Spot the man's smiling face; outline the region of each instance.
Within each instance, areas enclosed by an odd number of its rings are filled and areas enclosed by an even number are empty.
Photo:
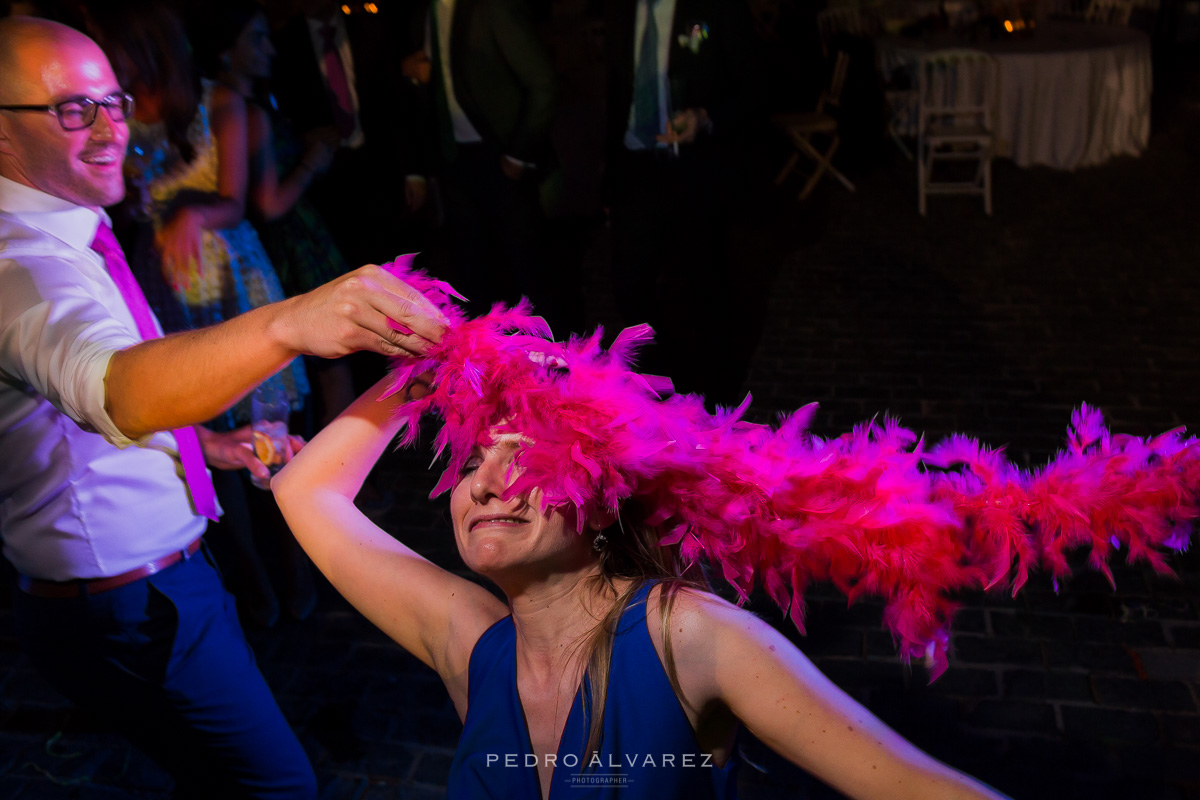
[[[115,204],[124,196],[122,165],[129,134],[126,121],[114,122],[108,109],[99,109],[93,126],[74,131],[63,130],[54,112],[0,110],[0,175],[76,204],[94,208]],[[43,21],[8,20],[0,40],[9,50],[0,66],[0,105],[48,105],[74,98],[101,99],[122,91],[106,58],[98,46],[78,31]]]

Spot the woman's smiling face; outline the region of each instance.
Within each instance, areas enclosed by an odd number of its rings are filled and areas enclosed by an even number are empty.
[[[461,557],[471,570],[493,579],[520,574],[531,578],[559,571],[574,571],[595,561],[588,537],[579,535],[559,511],[543,509],[541,492],[535,488],[527,495],[503,499],[504,492],[521,470],[515,462],[518,452],[531,443],[518,433],[496,433],[487,447],[477,446],[462,469],[450,498],[450,507],[456,541]]]

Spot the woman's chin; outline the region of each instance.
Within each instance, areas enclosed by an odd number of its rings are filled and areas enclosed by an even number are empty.
[[[460,552],[464,562],[473,572],[493,580],[498,576],[521,567],[521,560],[513,553],[511,548],[499,542],[491,541],[479,544],[468,552]]]

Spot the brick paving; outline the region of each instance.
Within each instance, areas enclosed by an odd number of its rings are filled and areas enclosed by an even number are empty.
[[[833,434],[875,414],[892,413],[932,439],[959,430],[1004,446],[1019,463],[1037,464],[1058,447],[1073,407],[1082,400],[1101,407],[1115,429],[1146,435],[1186,423],[1200,430],[1199,234],[1195,233],[1195,187],[1200,184],[1200,92],[1185,92],[1167,103],[1146,156],[1072,174],[996,164],[995,217],[985,219],[977,201],[935,197],[926,220],[916,215],[913,168],[897,158],[852,175],[859,187],[853,196],[829,180],[805,206],[765,197],[736,229],[740,285],[732,290],[730,334],[754,349],[746,386],[755,396],[753,415],[763,418],[817,399],[816,432]],[[1116,569],[1116,588],[1084,569],[1058,594],[1038,575],[1020,597],[968,595],[956,620],[949,672],[931,686],[921,668],[903,668],[871,602],[847,609],[833,592],[810,593],[809,635],[801,639],[767,604],[755,607],[780,625],[837,684],[930,753],[1018,797],[1200,799],[1200,560],[1196,549],[1170,560],[1179,577],[1166,579],[1134,566]],[[441,797],[460,725],[433,673],[391,644],[326,587],[311,619],[248,634],[268,680],[315,764],[324,800]],[[144,757],[75,711],[32,672],[13,640],[11,612],[0,608],[0,798],[165,798],[170,781]],[[389,454],[379,468],[383,481],[401,488],[398,506],[383,525],[439,563],[458,569],[441,505],[424,499],[433,482],[423,452]],[[748,738],[743,744],[743,797],[837,797]],[[605,233],[595,230],[584,268],[589,319],[612,324],[613,311],[604,275]]]

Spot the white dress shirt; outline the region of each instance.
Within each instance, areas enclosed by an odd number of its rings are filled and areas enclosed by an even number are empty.
[[[455,0],[436,0],[435,7],[442,82],[445,88],[455,141],[462,144],[482,142],[482,137],[472,124],[456,98],[451,71],[451,35],[455,5]],[[426,41],[426,55],[432,60],[431,32],[427,24]]]
[[[342,141],[343,145],[352,148],[360,147],[365,140],[360,117],[360,107],[356,89],[355,66],[343,15],[335,12],[330,22],[334,27],[334,44],[342,63],[349,87],[355,126],[353,131]],[[327,87],[329,79],[324,57],[325,51],[323,28],[326,22],[309,18],[307,21],[320,72]]]
[[[659,132],[664,131],[668,117],[671,113],[668,80],[669,54],[673,31],[674,14],[676,4],[675,0],[658,0],[654,13],[658,35],[657,60],[660,119],[656,127]],[[638,0],[636,8],[634,38],[634,75],[636,76],[640,60],[641,46],[647,23],[649,8],[648,0]],[[629,150],[641,150],[646,148],[635,134],[635,100],[630,107],[624,144]],[[656,143],[657,147],[666,147],[665,143]]]
[[[107,577],[125,572],[183,547],[205,531],[206,520],[194,513],[173,436],[165,431],[134,442],[120,433],[105,410],[105,376],[113,353],[140,341],[134,320],[102,259],[90,246],[103,215],[0,177],[0,532],[4,554],[22,575],[49,580]]]

